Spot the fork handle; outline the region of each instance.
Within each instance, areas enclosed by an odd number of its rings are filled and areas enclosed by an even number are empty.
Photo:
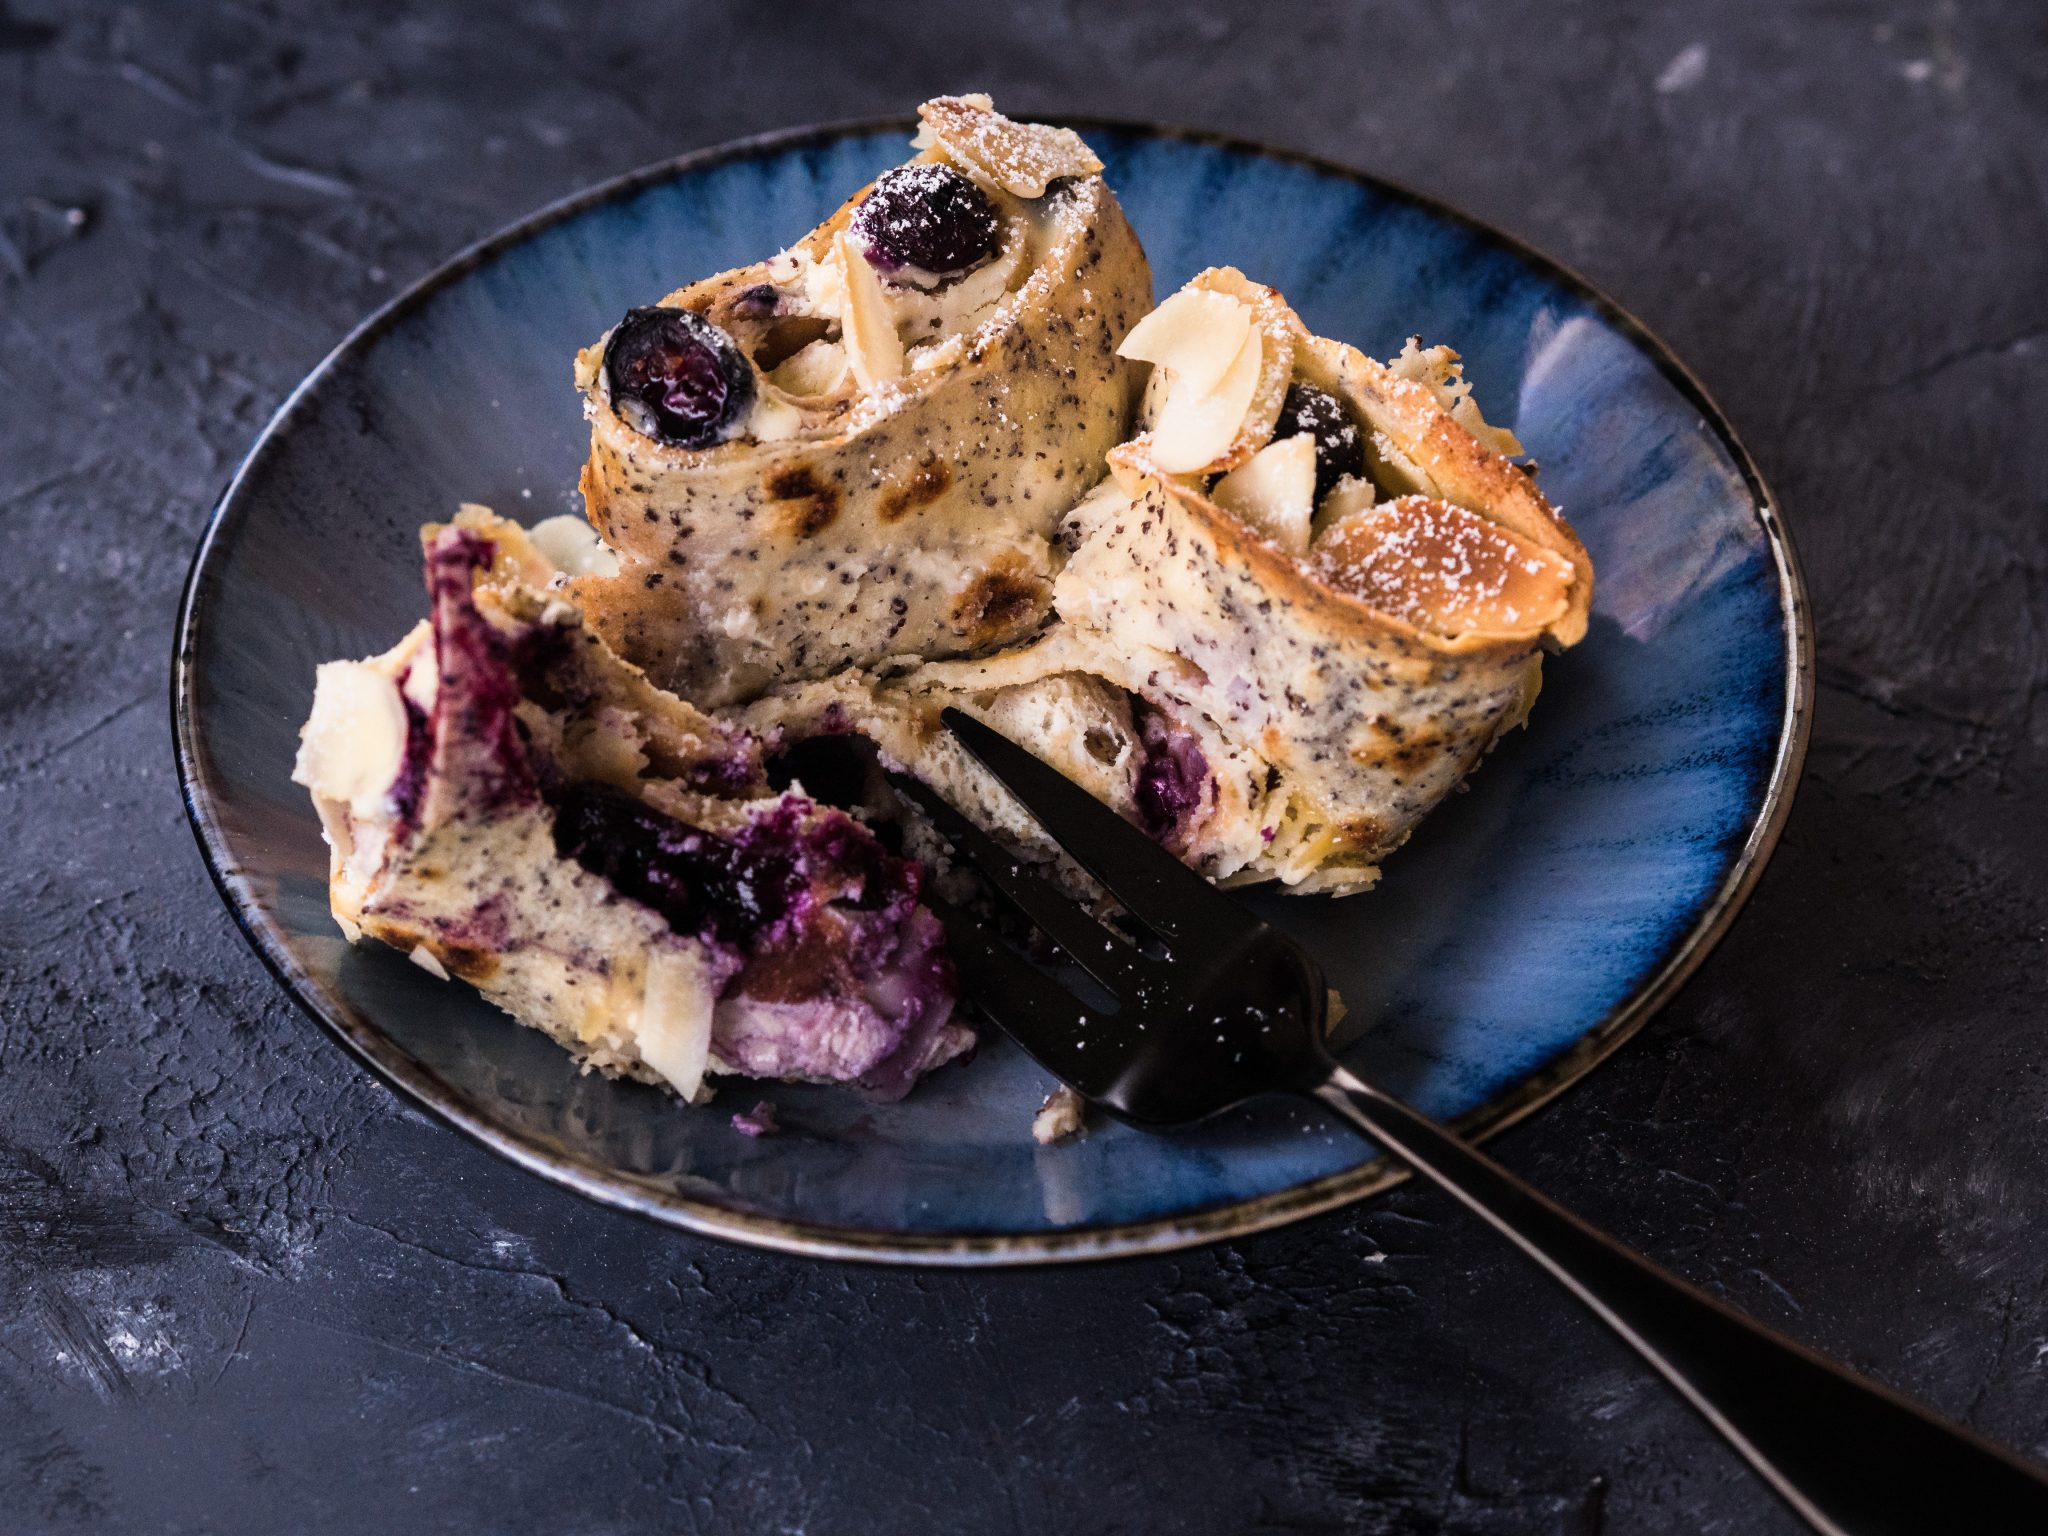
[[[1646,1261],[1540,1194],[1448,1130],[1339,1066],[1313,1092],[1396,1158],[1448,1191],[1550,1273],[1666,1378],[1816,1530],[1832,1536],[1921,1536],[1946,1530],[1982,1536],[2048,1532],[2048,1479],[2033,1467],[1884,1388],[1860,1378]]]

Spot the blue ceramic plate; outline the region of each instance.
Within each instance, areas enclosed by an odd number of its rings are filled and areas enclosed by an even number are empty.
[[[203,851],[229,904],[266,961],[307,1010],[390,1081],[500,1153],[587,1194],[699,1232],[806,1253],[944,1263],[1070,1259],[1164,1249],[1294,1219],[1379,1190],[1399,1174],[1310,1108],[1268,1103],[1171,1139],[1104,1124],[1074,1144],[1039,1149],[1027,1129],[1049,1081],[1001,1037],[891,1107],[815,1087],[730,1085],[715,1110],[691,1112],[650,1088],[579,1075],[554,1044],[386,949],[345,945],[326,911],[324,849],[309,801],[287,778],[317,661],[383,650],[424,611],[415,528],[470,499],[529,520],[580,508],[573,490],[586,445],[569,359],[629,306],[788,244],[879,170],[905,157],[907,124],[806,131],[713,150],[613,182],[532,217],[434,273],[351,335],[285,403],[236,474],[197,553],[180,615],[174,703],[183,785]],[[1506,237],[1414,194],[1347,170],[1251,146],[1153,129],[1083,124],[1169,292],[1201,267],[1229,262],[1283,291],[1313,329],[1387,356],[1413,331],[1461,349],[1487,415],[1519,433],[1596,560],[1598,601],[1587,641],[1551,664],[1533,717],[1389,864],[1380,890],[1351,900],[1260,898],[1263,911],[1312,945],[1351,1007],[1341,1034],[1347,1059],[1432,1113],[1484,1134],[1539,1106],[1617,1047],[1702,958],[1753,882],[1783,820],[1805,740],[1810,648],[1796,567],[1766,490],[1714,407],[1662,346],[1585,283]],[[775,1102],[787,1133],[750,1141],[728,1119],[763,1096]]]

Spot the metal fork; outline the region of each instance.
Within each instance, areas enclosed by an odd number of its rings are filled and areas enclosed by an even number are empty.
[[[1107,1001],[1091,1000],[1014,949],[991,926],[953,904],[934,900],[969,995],[1044,1068],[1120,1119],[1153,1130],[1188,1124],[1266,1092],[1317,1098],[1403,1164],[1442,1187],[1538,1263],[1663,1375],[1815,1530],[1835,1536],[1992,1536],[2048,1533],[2048,1478],[2028,1464],[1883,1387],[1864,1380],[1651,1264],[1555,1204],[1446,1129],[1337,1063],[1324,1045],[1327,987],[1314,959],[1041,760],[983,723],[948,708],[944,725],[1144,930],[1137,942],[1104,925],[924,786],[899,774],[891,781],[928,814],[951,845],[1094,981]]]

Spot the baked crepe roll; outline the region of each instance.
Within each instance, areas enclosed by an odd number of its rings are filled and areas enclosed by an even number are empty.
[[[585,1066],[654,1083],[694,1100],[713,1074],[859,1083],[882,1098],[901,1096],[921,1074],[964,1052],[973,1037],[951,1020],[956,989],[937,920],[919,903],[919,868],[887,854],[860,822],[791,791],[770,791],[755,742],[653,686],[588,630],[570,601],[536,589],[577,549],[553,528],[551,557],[483,509],[465,509],[453,525],[425,530],[430,617],[383,656],[323,665],[293,777],[311,789],[331,848],[331,908],[351,943],[366,935],[393,946],[436,975],[459,977],[520,1020],[553,1036]]]
[[[1056,558],[1049,543],[1063,513],[1102,476],[1104,453],[1128,433],[1143,371],[1114,350],[1152,298],[1147,261],[1092,152],[1072,131],[1008,121],[979,96],[926,102],[916,158],[881,177],[784,253],[678,290],[653,307],[635,310],[576,362],[593,437],[581,483],[589,521],[621,558],[617,574],[580,579],[572,595],[599,633],[658,682],[709,708],[751,697],[773,683],[906,654],[934,658],[988,650],[1026,635],[1046,619]]]
[[[1582,545],[1527,472],[1509,461],[1521,445],[1478,413],[1454,351],[1410,345],[1389,364],[1309,332],[1279,296],[1231,269],[1211,269],[1159,307],[1123,343],[1126,354],[1152,363],[1140,436],[1111,452],[1112,479],[1076,506],[1061,534],[1070,554],[1054,585],[1055,624],[1033,643],[992,658],[826,680],[755,705],[752,722],[793,736],[845,721],[1016,846],[1053,856],[1029,819],[937,726],[938,710],[956,703],[1023,741],[1217,881],[1279,880],[1300,891],[1349,892],[1370,886],[1380,863],[1535,700],[1542,654],[1584,635],[1593,573]]]

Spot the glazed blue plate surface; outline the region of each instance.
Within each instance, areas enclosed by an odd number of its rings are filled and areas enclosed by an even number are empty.
[[[502,1153],[593,1196],[699,1231],[809,1253],[954,1263],[1075,1258],[1154,1250],[1274,1224],[1372,1192],[1397,1175],[1313,1108],[1265,1103],[1174,1138],[1103,1124],[1066,1146],[1036,1147],[1028,1126],[1050,1082],[999,1035],[896,1105],[871,1105],[844,1091],[731,1081],[711,1109],[687,1110],[653,1089],[579,1074],[556,1045],[384,948],[346,946],[326,910],[326,853],[308,797],[288,777],[317,662],[384,650],[424,612],[416,528],[474,500],[527,521],[571,510],[586,440],[569,361],[628,307],[787,245],[906,151],[906,126],[805,131],[683,158],[549,209],[451,263],[363,325],[287,401],[235,477],[197,554],[180,621],[174,704],[187,801],[209,866],[258,950],[305,1007],[390,1081]],[[1623,1040],[1700,959],[1745,895],[1783,820],[1804,742],[1810,648],[1796,570],[1763,485],[1713,407],[1658,342],[1579,280],[1510,240],[1407,191],[1300,157],[1159,130],[1083,125],[1147,248],[1161,294],[1207,265],[1230,263],[1285,293],[1312,329],[1387,356],[1412,332],[1459,348],[1487,415],[1518,432],[1597,563],[1597,600],[1585,643],[1549,663],[1535,714],[1389,864],[1378,891],[1344,901],[1256,897],[1259,909],[1313,946],[1350,1008],[1339,1034],[1347,1061],[1432,1113],[1487,1132],[1543,1103]],[[773,1100],[786,1132],[755,1141],[732,1131],[731,1113]]]

